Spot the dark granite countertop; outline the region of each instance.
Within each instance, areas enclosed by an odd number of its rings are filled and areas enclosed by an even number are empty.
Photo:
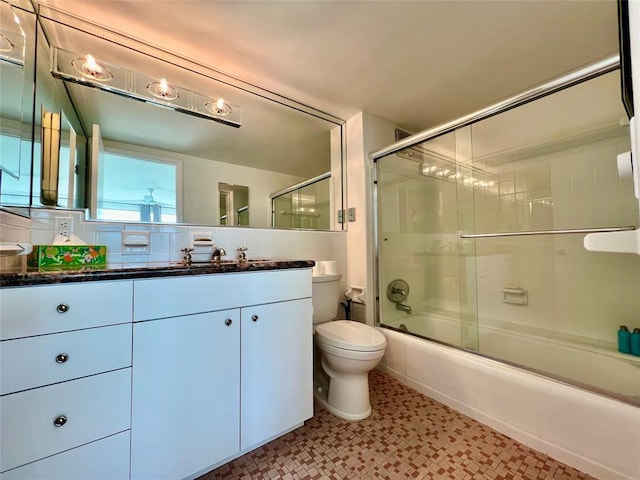
[[[246,272],[301,268],[312,268],[316,263],[311,260],[247,260],[246,262],[230,261],[222,261],[203,263],[193,263],[189,265],[183,262],[157,262],[145,264],[119,264],[102,268],[91,268],[76,270],[40,271],[34,268],[6,269],[0,271],[0,287],[9,287],[110,280],[138,279],[177,276],[200,275]]]

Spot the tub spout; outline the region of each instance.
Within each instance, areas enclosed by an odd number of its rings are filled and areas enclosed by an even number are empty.
[[[412,312],[412,307],[408,305],[401,303],[396,303],[396,309],[400,310],[408,314],[411,314]]]

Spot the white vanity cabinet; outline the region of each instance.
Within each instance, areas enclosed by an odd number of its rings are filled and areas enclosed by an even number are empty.
[[[308,268],[244,273],[165,278],[135,281],[133,358],[132,462],[131,479],[164,479],[193,478],[300,425],[313,414],[312,383],[312,324],[311,273]]]
[[[71,479],[90,478],[117,479],[127,478],[129,470],[128,446],[130,441],[131,347],[133,285],[131,281],[124,281],[4,288],[0,292],[2,314],[0,318],[0,421],[1,425],[0,476],[1,480],[24,479]]]

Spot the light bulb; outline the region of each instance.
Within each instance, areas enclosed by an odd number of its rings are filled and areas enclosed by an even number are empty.
[[[151,82],[147,86],[147,90],[155,97],[167,102],[177,99],[179,96],[177,89],[173,85],[169,84],[166,78],[162,78],[158,81]]]
[[[102,69],[98,64],[95,58],[91,54],[87,54],[85,58],[86,59],[85,66],[86,69],[88,73],[98,76],[102,73]]]
[[[113,79],[113,75],[109,68],[98,60],[91,54],[88,54],[82,57],[77,57],[72,60],[71,64],[76,71],[84,77],[89,79],[92,81],[107,82]]]
[[[221,116],[225,116],[229,115],[232,111],[232,109],[230,105],[226,103],[224,99],[221,97],[214,100],[212,99],[205,104],[205,107],[207,110],[215,115]]]
[[[161,93],[166,95],[169,91],[169,86],[167,80],[164,78],[163,77],[160,81],[160,83],[159,88]]]

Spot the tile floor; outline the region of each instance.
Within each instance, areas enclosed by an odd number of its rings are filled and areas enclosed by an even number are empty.
[[[299,480],[308,479],[364,479],[509,480],[594,479],[527,447],[407,387],[384,373],[372,370],[370,377],[372,416],[361,422],[349,422],[336,418],[317,405],[314,416],[302,427],[202,476],[198,480],[247,479]]]

